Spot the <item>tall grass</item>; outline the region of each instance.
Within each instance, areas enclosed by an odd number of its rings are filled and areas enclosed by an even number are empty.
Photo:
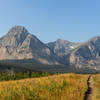
[[[0,82],[0,100],[84,100],[84,95],[87,89],[87,83],[88,75],[69,74],[64,74],[60,75],[56,75],[40,78],[27,79],[21,80],[4,82]]]
[[[93,100],[100,100],[100,74],[96,75],[94,75],[93,78]]]

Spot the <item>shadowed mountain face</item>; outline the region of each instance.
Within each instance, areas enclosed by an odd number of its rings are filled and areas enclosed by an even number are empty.
[[[100,37],[96,36],[98,37],[95,37],[91,39],[74,50],[70,53],[70,55],[69,60],[71,65],[75,65],[75,66],[80,68],[85,67],[96,69],[100,69]]]
[[[54,42],[51,42],[46,45],[49,47],[52,51],[53,49],[53,52],[57,55],[61,57],[68,54],[71,50],[75,49],[76,47],[80,45],[80,43],[75,43],[64,40],[59,39]]]
[[[87,68],[91,69],[100,70],[100,37],[98,36],[96,36],[84,43],[74,43],[67,41],[59,39],[57,41],[49,43],[47,45],[50,49],[54,51],[54,53],[60,57],[64,64],[71,66],[75,66],[77,68]]]
[[[0,60],[15,59],[34,59],[44,64],[58,64],[57,59],[53,52],[43,43],[33,35],[28,32],[23,26],[16,26],[11,29],[9,31],[5,36],[0,39]]]

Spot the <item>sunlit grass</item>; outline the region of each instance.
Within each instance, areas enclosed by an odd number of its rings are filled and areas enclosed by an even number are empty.
[[[100,74],[96,75],[94,75],[93,78],[93,100],[100,100]]]
[[[60,75],[55,75],[47,77],[39,78],[27,79],[16,81],[0,82],[0,100],[84,100],[84,96],[87,89],[87,83],[88,75],[69,74],[64,74]]]

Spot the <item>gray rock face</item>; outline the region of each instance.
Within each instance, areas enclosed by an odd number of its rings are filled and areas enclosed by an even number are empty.
[[[79,68],[86,67],[93,68],[97,68],[95,69],[99,68],[100,70],[100,37],[96,36],[98,37],[95,37],[91,39],[74,50],[70,53],[70,55],[69,60],[71,65],[74,65]]]
[[[51,50],[43,43],[33,35],[28,32],[23,26],[16,26],[11,29],[9,31],[5,36],[0,39],[0,60],[15,59],[34,59],[44,64],[58,64],[57,58]]]
[[[17,47],[22,44],[24,40],[27,36],[29,33],[28,32],[24,27],[20,26],[16,26],[9,30],[10,31],[6,34],[8,35],[6,35],[0,39],[0,45],[3,46],[9,46],[7,45]]]
[[[74,43],[67,41],[59,39],[57,41],[49,43],[47,45],[50,49],[54,51],[54,53],[60,57],[64,64],[71,66],[73,66],[77,68],[88,68],[93,69],[100,70],[100,37],[98,36],[96,36],[84,43]]]
[[[81,44],[79,43],[75,43],[64,40],[59,39],[54,42],[51,42],[47,44],[48,47],[52,50],[53,50],[56,55],[61,57],[67,55],[70,51],[74,49]]]
[[[15,60],[20,59],[32,59],[36,60],[41,63],[44,64],[60,64],[60,63],[68,65],[66,64],[68,64],[77,68],[85,68],[87,67],[93,69],[100,70],[100,37],[98,36],[95,37],[84,43],[75,43],[59,39],[57,41],[46,44],[42,43],[37,37],[31,34],[22,26],[16,26],[12,28],[11,28],[7,34],[4,37],[0,38],[0,60],[6,60],[11,59]]]

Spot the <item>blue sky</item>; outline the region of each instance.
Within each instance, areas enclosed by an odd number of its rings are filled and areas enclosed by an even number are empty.
[[[26,27],[29,32],[35,35],[42,41],[46,43],[47,42],[54,41],[59,38],[75,42],[83,42],[89,39],[94,36],[100,35],[100,0],[0,0],[0,37],[6,34],[10,28],[16,25],[21,25]]]

